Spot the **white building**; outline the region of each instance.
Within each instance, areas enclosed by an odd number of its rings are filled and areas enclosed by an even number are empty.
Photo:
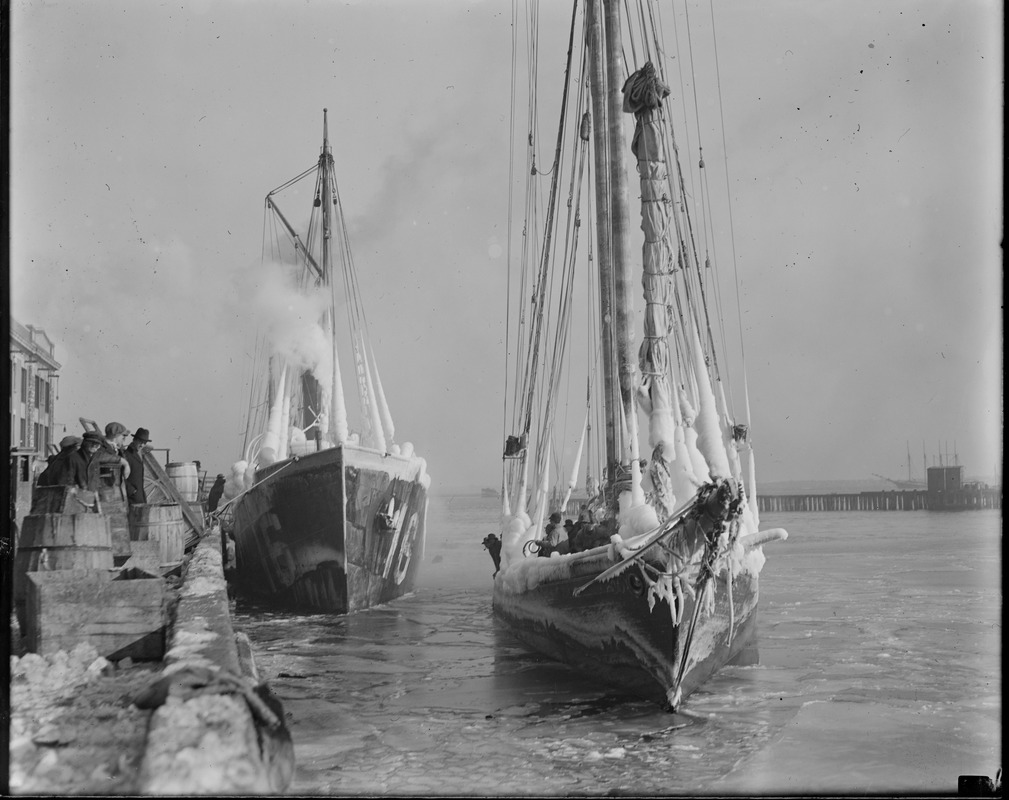
[[[44,456],[49,453],[49,446],[59,439],[54,430],[54,411],[60,364],[54,358],[54,344],[42,329],[23,325],[11,318],[10,357],[11,381],[10,412],[10,443],[13,449],[33,452]]]

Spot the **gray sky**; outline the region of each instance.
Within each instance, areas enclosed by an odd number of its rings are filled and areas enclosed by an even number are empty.
[[[13,2],[11,16],[11,312],[20,322],[43,327],[56,342],[62,371],[56,419],[77,431],[77,416],[150,428],[156,446],[221,472],[239,457],[254,315],[249,309],[262,248],[263,196],[317,159],[323,106],[330,109],[330,136],[369,322],[398,437],[426,457],[434,488],[498,485],[503,437],[502,406],[511,26],[509,2],[449,0],[143,2]],[[1001,458],[1002,4],[991,0],[763,0],[715,0],[720,74],[758,481],[907,476],[906,441],[915,477],[922,477],[922,449],[955,448],[969,475],[990,475]],[[570,4],[544,3],[543,37],[564,35]],[[562,75],[563,44],[541,55],[541,76]],[[720,156],[720,131],[704,150]],[[707,3],[691,12],[710,17]]]

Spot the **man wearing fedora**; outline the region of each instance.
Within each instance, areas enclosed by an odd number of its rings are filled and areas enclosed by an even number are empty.
[[[144,451],[151,441],[148,429],[141,427],[135,433],[131,442],[124,452],[124,456],[131,467],[125,483],[128,504],[132,505],[143,504],[147,503],[144,481],[145,472],[143,458]]]

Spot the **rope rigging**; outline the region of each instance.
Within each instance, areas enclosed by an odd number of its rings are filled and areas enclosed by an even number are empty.
[[[327,141],[315,165],[267,194],[264,212],[263,262],[300,266],[294,282],[303,293],[314,287],[326,293],[325,305],[317,322],[329,354],[315,350],[316,366],[310,367],[314,381],[305,378],[298,380],[293,372],[285,387],[296,427],[321,431],[321,419],[328,418],[331,402],[338,418],[336,431],[337,441],[344,441],[347,433],[342,417],[344,406],[339,377],[339,359],[334,328],[337,321],[336,308],[343,304],[356,369],[361,418],[366,438],[373,446],[384,447],[394,431],[372,347],[360,285],[333,166],[334,162]],[[252,432],[262,427],[273,404],[274,378],[282,381],[287,371],[286,358],[278,351],[279,361],[266,352],[266,336],[264,332],[258,336],[250,389],[251,397],[266,395],[266,401],[258,406],[250,403],[243,449],[248,449]],[[315,177],[312,193],[314,199],[305,230],[301,234],[291,226],[277,204],[277,197],[311,175]],[[268,370],[255,367],[268,358],[271,363]],[[320,384],[316,371],[321,368],[326,379]],[[340,273],[339,277],[329,273],[330,264]],[[323,358],[332,359],[328,368]]]
[[[509,235],[508,339],[518,345],[506,355],[506,398],[503,418],[511,426],[503,457],[503,485],[519,480],[528,446],[536,444],[530,454],[535,473],[546,469],[549,458],[552,471],[560,477],[564,440],[554,428],[564,375],[572,368],[565,362],[573,297],[571,285],[583,176],[609,179],[584,166],[587,151],[576,144],[571,152],[580,161],[579,176],[562,174],[567,148],[566,132],[575,127],[571,107],[583,116],[589,104],[582,99],[587,76],[586,50],[581,50],[577,97],[569,98],[577,17],[577,0],[572,10],[557,137],[549,170],[537,166],[536,144],[539,5],[533,4],[526,25],[529,100],[526,133],[526,173],[549,180],[549,189],[537,183],[546,196],[541,205],[537,190],[527,189],[518,277],[512,274],[513,246]],[[730,375],[723,372],[720,343],[727,340],[715,267],[717,261],[708,220],[713,212],[712,193],[702,154],[691,170],[685,167],[670,123],[673,96],[664,85],[658,114],[670,168],[666,171],[667,193],[662,199],[669,209],[668,240],[656,275],[671,281],[669,294],[646,300],[646,306],[665,305],[667,320],[656,334],[668,339],[668,355],[658,354],[653,365],[638,374],[644,382],[663,373],[673,379],[676,399],[671,412],[678,424],[691,424],[698,405],[698,383],[692,375],[695,347],[707,368],[719,407],[725,410],[725,396],[719,388],[724,379],[731,399]],[[700,140],[698,84],[696,78],[685,81],[684,68],[696,73],[689,9],[684,9],[688,59],[668,57],[662,27],[663,5],[645,0],[623,0],[626,19],[630,21],[622,43],[636,62],[640,54],[659,85],[665,84],[665,64],[676,59],[681,89],[678,102],[684,105],[683,120],[694,118],[694,135]],[[562,245],[557,210],[560,180],[567,180],[569,216]],[[631,107],[641,102],[640,93],[654,91],[654,85],[637,84],[625,75],[625,103]],[[598,352],[601,330],[590,314],[588,364],[606,353]],[[586,431],[602,431],[606,422],[592,414],[593,404],[600,413],[605,404],[588,398]],[[518,285],[517,297],[527,298],[514,329],[512,290]],[[517,111],[516,53],[513,48],[512,110]],[[586,461],[586,485],[594,458],[592,440],[589,436]],[[588,253],[589,273],[595,271],[594,237],[590,235]],[[617,438],[626,437],[631,420],[625,417],[624,425],[617,424]],[[569,425],[567,405],[557,423],[563,430]],[[550,432],[534,438],[534,419],[539,429]],[[517,144],[517,127],[512,125],[511,142]],[[687,185],[694,185],[696,168],[698,192],[690,192]],[[600,252],[604,246],[604,231],[598,231]],[[509,173],[515,178],[517,162],[512,159]],[[687,115],[685,105],[690,98],[694,114]],[[588,298],[594,306],[600,299],[593,291]],[[516,225],[509,202],[509,227]],[[588,35],[589,14],[582,31]],[[694,215],[702,221],[695,231]],[[513,2],[513,21],[518,17]]]

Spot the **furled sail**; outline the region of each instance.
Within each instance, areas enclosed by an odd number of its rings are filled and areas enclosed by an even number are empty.
[[[643,271],[642,275],[645,303],[643,340],[639,350],[641,389],[638,394],[639,404],[648,416],[651,454],[648,473],[657,510],[662,520],[674,511],[678,498],[672,472],[675,467],[677,423],[670,374],[671,367],[668,337],[672,330],[672,277],[676,256],[670,224],[667,168],[660,127],[661,103],[670,92],[656,74],[650,61],[630,76],[623,87],[625,112],[633,113],[637,120],[631,150],[637,159],[640,185]]]

